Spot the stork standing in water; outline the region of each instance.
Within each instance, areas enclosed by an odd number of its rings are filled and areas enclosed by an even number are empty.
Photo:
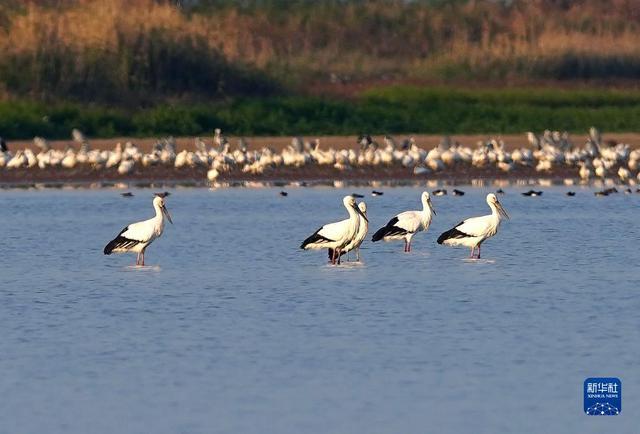
[[[368,221],[366,218],[366,214],[367,208],[365,202],[359,202],[358,207],[362,213],[362,215],[359,215],[359,224],[357,232],[352,241],[347,244],[341,251],[341,256],[348,252],[355,249],[356,251],[356,261],[359,262],[360,260],[360,246],[366,237],[368,230]],[[334,249],[328,249],[329,260],[331,260],[334,254]]]
[[[480,258],[480,252],[481,244],[487,239],[494,236],[497,232],[503,218],[509,218],[507,213],[498,200],[495,194],[491,193],[486,196],[486,201],[491,210],[491,214],[479,217],[475,217],[464,220],[453,228],[441,234],[437,240],[438,244],[442,244],[452,246],[465,246],[471,248],[471,258]],[[473,256],[476,248],[478,249],[477,256]]]
[[[171,217],[166,207],[165,202],[166,193],[156,194],[156,196],[153,200],[153,206],[156,213],[155,217],[144,221],[131,224],[126,227],[110,242],[104,247],[104,254],[133,252],[137,253],[136,265],[144,266],[144,256],[146,248],[157,238],[161,236],[163,232],[165,223],[165,217],[172,224]]]
[[[372,241],[375,242],[381,240],[387,241],[400,240],[405,240],[404,252],[411,252],[411,241],[414,235],[418,232],[428,230],[432,219],[432,216],[436,214],[431,202],[430,196],[428,192],[423,192],[421,198],[423,209],[422,211],[406,211],[396,215],[383,227],[376,232],[373,236]]]
[[[356,205],[356,199],[352,196],[344,196],[343,203],[349,214],[349,218],[338,222],[327,224],[321,227],[313,234],[303,241],[300,247],[302,249],[333,249],[333,253],[331,260],[331,264],[340,264],[340,258],[342,249],[352,241],[358,232],[360,217],[368,221],[366,217]]]

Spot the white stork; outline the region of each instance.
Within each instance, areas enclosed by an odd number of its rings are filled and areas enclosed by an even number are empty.
[[[359,202],[358,207],[363,214],[358,216],[359,222],[358,229],[352,241],[347,244],[341,251],[341,256],[348,252],[355,249],[356,251],[356,261],[360,262],[360,257],[359,248],[362,243],[366,237],[368,230],[368,221],[366,217],[367,206],[366,206],[365,202]],[[329,257],[330,261],[334,253],[333,249],[328,249]]]
[[[303,241],[300,247],[302,249],[333,249],[334,253],[331,258],[331,264],[340,263],[340,257],[343,248],[352,241],[358,232],[360,216],[367,220],[367,219],[356,205],[356,199],[352,196],[344,196],[343,203],[349,214],[349,218],[338,222],[327,224],[321,227],[313,234]]]
[[[126,227],[110,242],[104,247],[104,254],[109,255],[114,252],[118,253],[133,252],[137,253],[136,265],[144,266],[144,258],[145,250],[154,240],[162,235],[165,223],[165,216],[172,224],[172,220],[165,204],[165,198],[167,193],[156,194],[156,196],[153,201],[153,205],[156,213],[155,217],[144,221],[131,224]]]
[[[486,200],[492,212],[491,214],[479,217],[475,217],[464,220],[453,228],[441,234],[437,240],[438,244],[442,244],[452,246],[465,246],[471,248],[471,258],[474,258],[474,254],[476,247],[478,251],[476,259],[480,259],[480,249],[483,242],[497,233],[500,224],[503,217],[508,219],[509,217],[507,213],[498,200],[494,193],[487,194]]]
[[[411,241],[413,236],[418,232],[428,230],[432,219],[432,216],[436,214],[431,202],[430,196],[428,192],[423,192],[421,198],[423,209],[422,211],[406,211],[396,215],[383,227],[374,234],[372,240],[374,242],[381,240],[388,241],[404,239],[405,243],[404,252],[411,252]]]

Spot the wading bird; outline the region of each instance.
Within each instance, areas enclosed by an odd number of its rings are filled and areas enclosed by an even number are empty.
[[[166,218],[172,223],[172,220],[166,207],[164,197],[157,195],[152,202],[156,213],[155,217],[144,221],[131,224],[126,227],[110,242],[104,247],[104,254],[133,252],[137,253],[136,265],[140,265],[144,266],[144,256],[146,248],[157,238],[161,236],[163,232]]]
[[[367,209],[365,202],[359,202],[358,207],[362,213],[362,215],[359,215],[359,224],[358,229],[352,241],[350,242],[342,249],[341,254],[342,256],[352,250],[356,250],[356,261],[359,262],[360,260],[360,246],[366,237],[368,230],[368,221],[366,217],[366,213]],[[334,254],[333,249],[328,249],[329,260],[331,260]]]
[[[494,193],[487,194],[486,200],[492,212],[491,214],[479,217],[475,217],[464,220],[453,228],[441,234],[437,240],[438,244],[442,244],[450,246],[465,246],[471,248],[471,258],[474,258],[474,254],[476,247],[478,251],[476,258],[480,259],[480,247],[483,242],[497,233],[500,224],[503,217],[509,219],[508,215]]]
[[[300,248],[305,250],[312,249],[333,249],[334,253],[331,258],[331,263],[335,265],[336,263],[340,264],[340,257],[343,248],[352,241],[358,231],[359,226],[360,216],[368,222],[367,218],[357,206],[355,198],[351,196],[344,196],[343,203],[349,214],[349,218],[341,221],[327,224],[321,227],[313,234],[303,241]]]
[[[378,230],[373,236],[372,241],[376,242],[380,240],[388,241],[399,240],[403,239],[405,241],[404,252],[411,252],[411,241],[413,236],[418,232],[428,230],[433,215],[436,214],[431,202],[430,196],[428,192],[423,192],[421,198],[423,209],[422,211],[406,211],[396,215],[383,227]]]

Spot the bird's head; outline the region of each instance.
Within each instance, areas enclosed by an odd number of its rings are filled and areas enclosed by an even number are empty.
[[[154,198],[153,203],[155,208],[159,209],[167,218],[171,224],[173,224],[172,219],[169,213],[165,203],[165,196],[156,195]]]
[[[500,202],[495,194],[491,193],[487,195],[487,201],[488,205],[492,208],[494,208],[497,210],[498,214],[508,219],[510,218],[508,214]]]
[[[353,195],[349,195],[344,197],[343,202],[345,207],[353,209],[357,214],[361,216],[368,222],[368,220],[366,216],[361,210],[357,204],[356,199]]]
[[[356,200],[354,196],[350,195],[343,197],[343,204],[347,207],[355,207],[356,205]]]
[[[431,200],[430,194],[426,191],[424,191],[421,196],[422,202],[425,208],[429,207],[428,208],[434,216],[436,213]]]

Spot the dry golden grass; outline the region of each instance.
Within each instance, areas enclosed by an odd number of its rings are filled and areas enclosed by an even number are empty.
[[[201,92],[202,81],[215,70],[224,66],[217,60],[200,72],[195,66],[220,52],[229,64],[247,65],[266,71],[282,80],[306,85],[311,80],[327,80],[333,72],[346,81],[388,76],[441,81],[476,78],[486,79],[629,78],[640,76],[640,2],[633,0],[516,0],[507,6],[488,0],[474,0],[438,6],[400,0],[375,0],[344,3],[329,1],[297,3],[284,10],[270,4],[242,9],[230,6],[209,9],[204,12],[180,10],[167,1],[139,0],[87,0],[61,1],[33,0],[18,8],[0,7],[0,47],[0,85],[4,84],[4,93],[40,96],[60,92],[81,98],[101,96],[99,92],[88,92],[86,88],[97,87],[105,81],[109,92],[148,91],[176,95]],[[173,68],[155,68],[167,53],[172,56]],[[209,82],[213,88],[234,79],[232,73]]]

